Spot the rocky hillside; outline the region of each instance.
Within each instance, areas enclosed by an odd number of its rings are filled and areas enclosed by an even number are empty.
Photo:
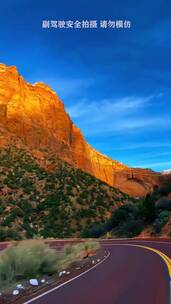
[[[43,161],[40,166],[40,160],[29,152],[15,147],[0,148],[0,240],[27,238],[31,238],[39,236],[48,237],[63,237],[80,236],[83,231],[98,221],[102,223],[108,219],[115,208],[134,200],[127,195],[86,173],[78,169],[74,168],[66,162],[59,159],[52,153],[47,153]]]
[[[85,140],[80,130],[75,126],[66,112],[63,103],[52,89],[43,83],[37,83],[32,85],[25,81],[19,74],[16,67],[9,67],[0,63],[0,147],[4,147],[9,145],[13,145],[19,148],[27,148],[33,153],[41,154],[41,158],[43,158],[47,150],[52,152],[62,159],[74,166],[87,172],[112,186],[114,186],[129,194],[137,196],[142,196],[153,189],[153,186],[159,184],[159,175],[150,170],[136,169],[132,169],[121,163],[111,159],[106,156],[101,154],[92,148]]]

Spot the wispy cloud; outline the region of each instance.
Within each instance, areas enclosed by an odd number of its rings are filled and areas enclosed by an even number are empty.
[[[71,116],[81,128],[85,135],[93,135],[104,134],[109,135],[112,133],[127,131],[133,131],[144,128],[152,128],[171,127],[171,119],[168,115],[164,117],[160,115],[151,115],[149,110],[152,104],[151,102],[154,96],[150,96],[146,97],[129,97],[118,99],[107,99],[95,101],[89,101],[85,99],[77,103],[72,106],[67,108],[67,110]]]
[[[122,98],[118,100],[112,99],[105,99],[97,101],[89,101],[86,99],[84,99],[68,108],[67,109],[72,118],[79,117],[83,117],[83,115],[85,120],[86,120],[86,115],[88,119],[89,117],[87,114],[93,113],[93,120],[104,120],[107,116],[111,116],[116,113],[120,115],[126,114],[130,111],[134,111],[144,106],[151,98],[151,97],[144,98],[126,97],[127,98]]]
[[[74,97],[77,93],[77,92],[81,93],[86,89],[92,86],[94,82],[94,79],[90,78],[74,78],[70,79],[59,77],[50,77],[44,76],[46,77],[41,77],[41,81],[45,82],[47,84],[54,89],[61,98],[65,101],[65,98],[72,97],[74,94]]]

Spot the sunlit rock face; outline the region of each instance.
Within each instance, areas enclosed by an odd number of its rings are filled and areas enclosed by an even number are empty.
[[[2,64],[0,67],[0,111],[1,125],[5,127],[7,131],[20,137],[25,144],[31,148],[49,148],[60,149],[59,142],[64,143],[69,146],[70,144],[70,135],[72,128],[72,123],[64,108],[63,104],[55,93],[47,86],[41,83],[31,85],[25,81],[18,73],[15,67],[6,67]]]
[[[114,186],[131,195],[140,196],[144,195],[152,189],[154,185],[159,184],[159,176],[155,173],[149,170],[138,169],[138,172],[132,178],[132,172],[136,172],[134,169],[132,170],[123,164],[113,160],[93,149],[86,141],[80,130],[75,126],[67,113],[62,102],[54,91],[50,87],[43,83],[37,83],[33,85],[25,81],[19,74],[15,66],[10,67],[0,63],[0,146],[14,144],[20,147],[26,147],[33,151],[47,151],[52,151],[61,158],[104,181],[110,185]]]
[[[134,196],[139,197],[146,195],[148,193],[150,193],[155,189],[153,188],[162,184],[161,174],[153,171],[149,169],[131,168],[127,169],[122,170],[118,171],[118,169],[114,174],[113,186],[117,187],[118,188],[122,191],[129,194]]]

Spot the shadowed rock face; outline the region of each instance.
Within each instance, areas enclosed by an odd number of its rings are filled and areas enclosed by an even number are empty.
[[[36,151],[53,151],[61,158],[102,180],[106,182],[110,185],[114,186],[131,195],[140,196],[144,195],[152,189],[154,185],[159,185],[159,177],[154,171],[139,169],[132,169],[121,163],[113,160],[93,149],[86,141],[80,130],[74,125],[66,111],[62,102],[54,91],[48,86],[43,83],[37,83],[33,85],[26,82],[19,74],[16,67],[9,67],[0,63],[0,147],[7,145],[16,145],[19,147],[26,147],[35,152]]]

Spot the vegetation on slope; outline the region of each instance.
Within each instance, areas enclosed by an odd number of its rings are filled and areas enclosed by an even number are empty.
[[[149,194],[144,198],[135,202],[130,202],[120,207],[114,211],[109,220],[104,223],[99,223],[96,225],[92,225],[92,227],[83,231],[81,236],[88,237],[99,237],[104,235],[108,233],[117,237],[133,237],[138,235],[145,229],[150,227],[150,232],[151,236],[159,235],[162,229],[168,221],[171,214],[171,182],[168,181],[165,185],[159,188],[157,186],[154,190],[153,193]],[[171,236],[169,231],[167,236]]]
[[[53,237],[57,237],[62,238],[66,237],[79,236],[97,222],[105,223],[115,209],[124,204],[134,200],[127,195],[111,187],[90,175],[72,167],[68,164],[52,155],[48,154],[46,162],[52,166],[54,170],[48,170],[39,164],[40,162],[29,153],[24,150],[13,147],[8,147],[0,150],[0,241],[13,239],[17,240],[25,238],[44,237],[44,238]]]

